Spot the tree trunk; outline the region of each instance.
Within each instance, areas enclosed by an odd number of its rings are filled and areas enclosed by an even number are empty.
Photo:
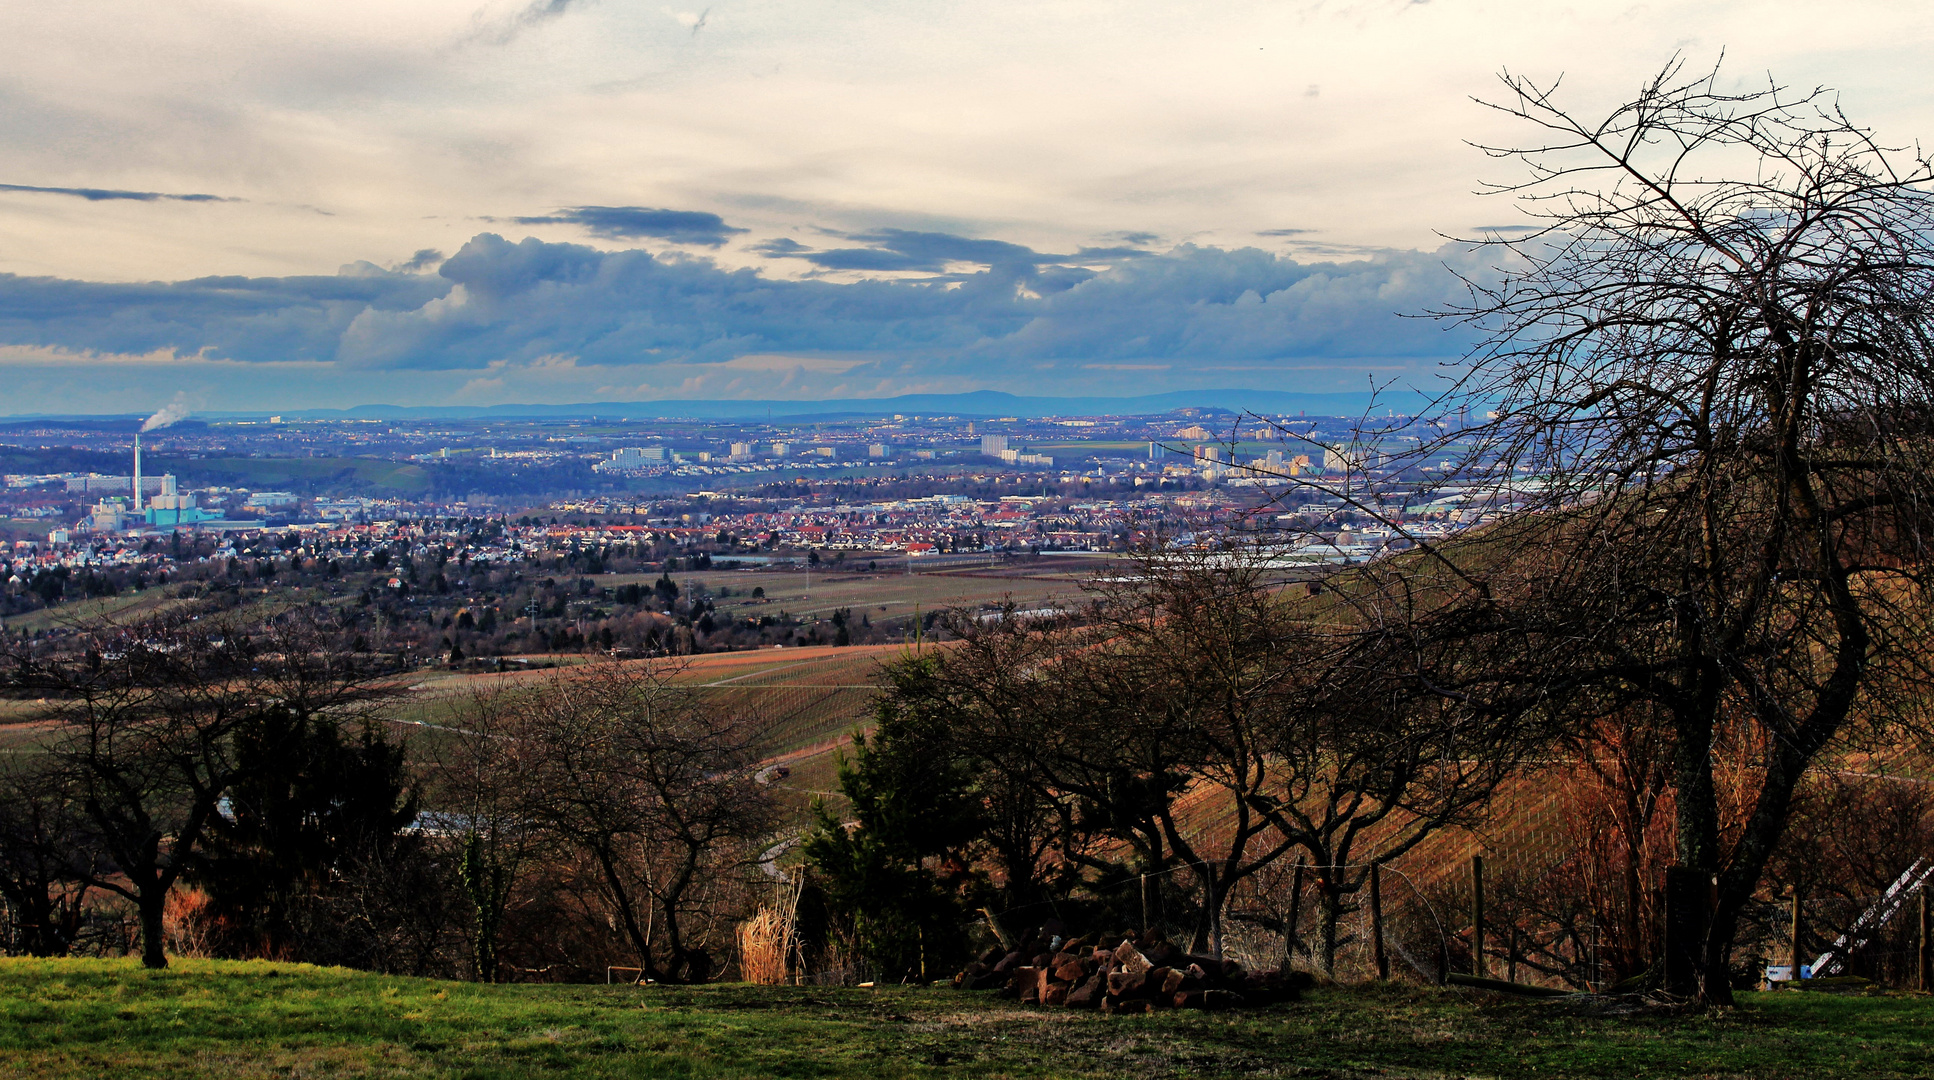
[[[594,848],[594,853],[621,919],[626,934],[639,956],[641,971],[655,978],[662,974],[654,966],[651,956],[649,937],[643,928],[638,925],[634,909],[618,868],[615,854],[601,844]]]
[[[1664,986],[1669,993],[1689,997],[1702,995],[1712,936],[1710,904],[1711,875],[1691,867],[1671,866],[1665,872],[1663,958]]]
[[[51,957],[59,954],[59,936],[54,914],[55,906],[45,887],[24,892],[18,905],[24,916],[24,942],[30,955],[36,957]]]
[[[1708,958],[1713,950],[1707,946],[1712,913],[1707,903],[1709,884],[1697,888],[1698,911],[1682,906],[1693,903],[1691,881],[1695,877],[1702,883],[1710,883],[1720,870],[1719,817],[1711,756],[1722,674],[1708,661],[1701,664],[1695,675],[1700,684],[1690,699],[1674,708],[1676,739],[1674,769],[1678,867],[1669,869],[1664,917],[1668,929],[1664,946],[1668,989],[1678,993],[1703,996]],[[1682,871],[1685,880],[1675,901],[1671,876]],[[1698,932],[1696,941],[1684,938],[1696,925]],[[1675,964],[1680,965],[1677,986],[1673,977]]]
[[[1215,893],[1215,884],[1205,865],[1200,867],[1203,873],[1203,902],[1191,941],[1190,952],[1199,955],[1204,954],[1210,949],[1211,927],[1214,907],[1217,901]]]
[[[1320,961],[1325,975],[1333,977],[1338,939],[1338,923],[1342,912],[1341,892],[1335,879],[1326,872],[1318,878],[1317,886],[1321,899],[1321,906],[1319,914],[1319,939]]]
[[[695,961],[701,954],[701,950],[687,949],[679,916],[684,894],[690,887],[697,874],[700,847],[688,841],[686,857],[659,897],[671,969],[664,974],[677,981],[686,983],[701,982],[709,976],[709,956],[706,971],[697,971]]]
[[[1730,975],[1730,953],[1737,922],[1738,908],[1722,903],[1713,914],[1704,953],[1700,998],[1707,1006],[1729,1006],[1734,1004]]]
[[[164,909],[167,889],[152,889],[141,892],[137,902],[142,934],[142,961],[144,968],[157,970],[167,968],[168,962],[164,948]]]

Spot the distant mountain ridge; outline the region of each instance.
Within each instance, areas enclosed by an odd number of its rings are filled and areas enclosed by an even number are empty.
[[[300,409],[197,412],[203,418],[236,418],[274,415],[308,419],[542,419],[555,418],[773,420],[818,417],[904,415],[951,415],[975,418],[1011,416],[1030,418],[1113,415],[1138,416],[1161,414],[1192,407],[1247,412],[1328,416],[1355,416],[1371,410],[1405,412],[1426,408],[1429,398],[1415,391],[1394,391],[1373,396],[1369,393],[1311,393],[1233,389],[1219,389],[1121,397],[1081,396],[1070,397],[1024,396],[989,390],[955,394],[917,394],[883,398],[821,400],[676,400],[475,406],[403,406],[376,404],[340,409]],[[104,415],[60,414],[13,414],[13,420],[102,419]]]

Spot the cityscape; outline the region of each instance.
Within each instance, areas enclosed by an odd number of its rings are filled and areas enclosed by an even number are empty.
[[[887,414],[781,423],[616,423],[585,419],[396,422],[259,417],[175,422],[39,420],[9,425],[0,453],[20,471],[5,474],[6,618],[47,611],[63,601],[171,584],[220,589],[247,582],[356,598],[371,613],[364,638],[417,663],[476,666],[563,650],[627,657],[850,641],[906,641],[922,630],[910,600],[893,597],[848,627],[839,607],[803,594],[783,611],[748,606],[760,580],[820,573],[824,584],[991,570],[1064,583],[1155,544],[1209,547],[1233,538],[1266,546],[1286,573],[1361,562],[1479,523],[1500,505],[1496,485],[1446,482],[1468,447],[1440,429],[1429,447],[1387,419],[1375,452],[1366,449],[1364,418],[1245,415],[1217,408],[1184,408],[1167,415],[1023,418]],[[676,575],[690,580],[670,597],[616,575]],[[60,633],[45,617],[12,625]]]
[[[0,1077],[1122,1079],[1920,1079],[1934,1074],[1934,94],[1934,6],[1870,1],[1555,5],[1526,0],[1175,3],[526,0],[95,2],[10,8],[0,66]]]

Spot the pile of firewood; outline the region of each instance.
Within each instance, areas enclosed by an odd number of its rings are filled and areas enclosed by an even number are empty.
[[[993,948],[953,978],[954,987],[971,990],[995,990],[1026,1003],[1118,1013],[1141,1013],[1168,1008],[1225,1009],[1292,998],[1309,980],[1299,972],[1250,972],[1236,961],[1189,954],[1156,934],[1094,936],[1065,941],[1050,925],[1030,932],[1016,949]]]

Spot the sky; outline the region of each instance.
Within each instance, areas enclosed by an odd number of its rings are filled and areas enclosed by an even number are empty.
[[[98,2],[10,6],[0,45],[0,376],[10,392],[0,412],[142,412],[168,400],[196,410],[705,398],[806,399],[982,390],[1093,396],[1228,387],[1337,393],[1382,384],[1430,389],[1469,344],[1459,331],[1415,316],[1455,302],[1459,273],[1484,275],[1491,255],[1456,241],[1523,221],[1518,206],[1476,189],[1517,174],[1468,145],[1523,137],[1472,98],[1496,97],[1500,70],[1562,81],[1562,99],[1586,115],[1620,103],[1676,53],[1736,80],[1834,86],[1848,112],[1892,143],[1934,137],[1934,90],[1923,73],[1934,37],[1934,6],[1912,1],[1595,3],[1513,0],[1221,3],[953,0],[411,0]]]

